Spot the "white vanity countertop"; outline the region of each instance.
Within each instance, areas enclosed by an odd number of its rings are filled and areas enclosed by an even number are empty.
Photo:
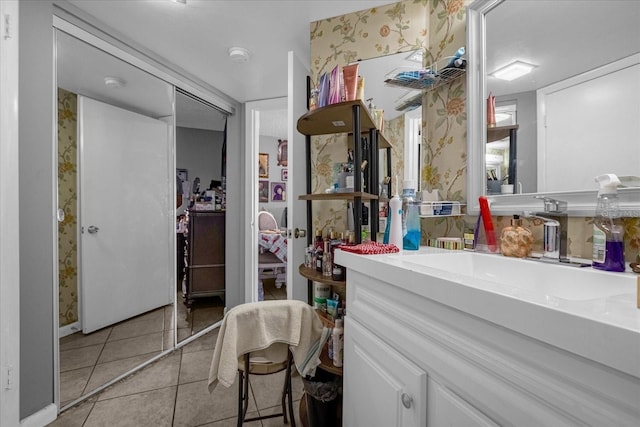
[[[640,309],[636,308],[637,275],[630,273],[615,273],[592,271],[602,283],[602,293],[592,285],[589,296],[580,295],[580,283],[585,273],[591,275],[592,267],[583,267],[591,271],[579,271],[579,267],[557,266],[561,275],[570,275],[569,280],[562,278],[568,287],[563,286],[564,295],[551,295],[545,283],[524,289],[520,286],[513,286],[486,278],[479,279],[460,272],[462,268],[429,267],[416,262],[416,255],[472,253],[460,251],[450,251],[422,246],[419,251],[404,251],[398,254],[378,255],[359,255],[338,250],[336,254],[336,262],[347,267],[347,287],[349,280],[349,270],[356,271],[424,297],[438,302],[554,346],[640,378]],[[504,260],[515,270],[522,270],[523,281],[535,274],[536,268],[547,268],[537,261],[508,258]],[[487,257],[500,257],[489,261],[502,261],[502,255],[477,254]],[[615,283],[616,291],[610,291]],[[498,270],[494,276],[501,276]]]

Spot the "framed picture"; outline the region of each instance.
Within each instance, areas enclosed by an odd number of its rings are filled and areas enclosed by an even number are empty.
[[[259,159],[258,163],[259,169],[259,178],[268,178],[269,176],[269,154],[267,153],[259,153]]]
[[[288,179],[288,169],[285,168],[281,170],[281,180],[283,181],[287,181]]]
[[[271,201],[276,202],[282,202],[286,201],[286,184],[283,182],[271,182],[270,187],[271,185]]]
[[[269,181],[267,180],[260,180],[259,183],[258,193],[259,195],[259,202],[263,203],[268,202],[269,202]]]

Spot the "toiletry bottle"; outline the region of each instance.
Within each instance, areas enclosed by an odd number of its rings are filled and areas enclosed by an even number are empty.
[[[522,226],[522,221],[518,215],[514,215],[511,221],[511,225],[504,228],[502,231],[500,239],[502,254],[505,256],[523,258],[529,256],[532,249],[534,239],[530,230]]]
[[[403,237],[402,232],[402,201],[396,190],[396,193],[390,201],[389,204],[390,213],[389,214],[388,221],[390,221],[389,244],[393,244],[400,249],[403,247],[402,242]]]
[[[332,277],[333,265],[332,254],[330,246],[330,241],[325,239],[324,245],[324,249],[322,264],[322,272],[323,276],[328,277]]]
[[[403,185],[403,249],[408,250],[418,250],[420,245],[421,235],[421,227],[419,213],[420,206],[419,205],[415,198],[415,185],[413,180],[404,180]]]
[[[317,272],[322,273],[323,271],[323,264],[324,252],[322,247],[316,249],[316,263],[315,267]]]
[[[407,223],[408,205],[415,202],[415,184],[413,180],[403,180],[402,203],[402,232],[403,238],[407,233]]]
[[[390,205],[391,204],[387,203],[386,211],[385,226],[383,241],[384,244],[388,244],[389,242],[390,231],[391,221],[390,209]]]
[[[332,332],[332,345],[333,361],[333,365],[337,367],[343,367],[343,356],[344,332],[342,324],[343,319],[335,319],[335,326]]]
[[[597,198],[597,203],[594,221],[593,236],[593,267],[597,269],[620,272],[625,271],[624,244],[624,227],[621,222],[617,193],[617,186],[621,183],[615,174],[605,174],[595,177],[600,186]]]

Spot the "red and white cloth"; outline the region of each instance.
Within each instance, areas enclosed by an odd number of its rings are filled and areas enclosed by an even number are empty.
[[[349,252],[360,254],[381,254],[396,253],[400,251],[396,245],[392,244],[384,244],[377,242],[368,242],[355,245],[343,245],[339,246],[339,249]]]
[[[260,246],[268,250],[277,256],[281,261],[286,262],[287,260],[287,239],[280,234],[272,233],[264,233],[260,232],[258,242]]]

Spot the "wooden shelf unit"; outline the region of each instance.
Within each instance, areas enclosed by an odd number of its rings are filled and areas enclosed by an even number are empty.
[[[312,268],[306,267],[302,263],[299,267],[299,272],[301,275],[309,280],[333,286],[340,286],[344,287],[346,284],[346,280],[340,281],[335,281]]]
[[[376,217],[378,210],[378,166],[379,156],[378,156],[380,132],[367,108],[361,100],[357,100],[333,104],[310,111],[299,118],[297,124],[297,130],[306,136],[307,148],[307,190],[310,194],[311,184],[310,136],[343,133],[347,134],[351,133],[351,142],[354,152],[354,192],[344,193],[329,193],[299,195],[299,200],[307,200],[307,229],[312,230],[311,202],[323,200],[353,200],[354,231],[357,243],[361,243],[362,229],[362,203],[367,200],[370,204],[369,214],[371,237],[375,239],[378,224]],[[363,159],[363,149],[362,144],[354,144],[353,135],[361,135],[366,133],[369,137],[369,148],[367,157]],[[368,193],[361,191],[363,187],[361,166],[364,159],[370,167],[369,171],[366,188],[373,190]],[[391,146],[385,138],[385,148],[387,152],[387,165],[390,170],[390,150]],[[308,243],[311,243],[312,233],[308,233]]]
[[[353,107],[359,107],[360,112],[358,129],[355,129],[355,133],[368,133],[370,129],[376,128],[373,118],[361,100],[354,100],[333,104],[310,111],[299,118],[297,125],[297,129],[300,133],[308,136],[344,133],[354,133],[355,118],[352,114]]]

